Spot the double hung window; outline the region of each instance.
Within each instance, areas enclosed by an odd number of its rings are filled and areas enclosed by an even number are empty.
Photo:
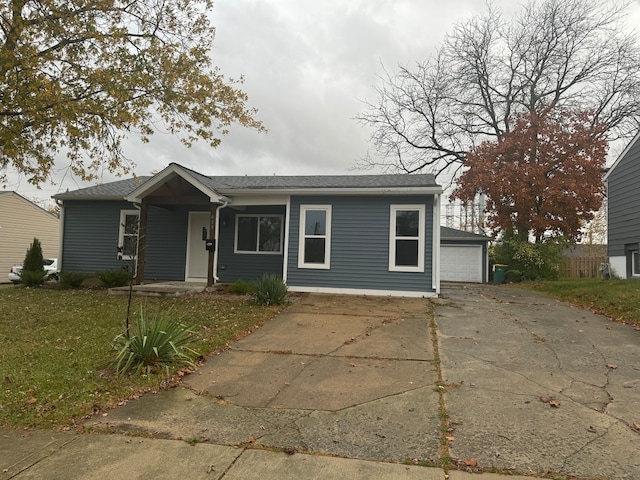
[[[390,236],[389,271],[424,272],[425,228],[425,205],[392,205],[390,209]]]
[[[135,258],[138,238],[138,219],[139,215],[138,210],[120,210],[120,218],[118,244],[118,259],[123,260],[130,260]]]
[[[330,263],[331,223],[331,206],[311,205],[302,205],[300,208],[300,229],[299,234],[300,242],[298,266],[303,268],[330,269]]]

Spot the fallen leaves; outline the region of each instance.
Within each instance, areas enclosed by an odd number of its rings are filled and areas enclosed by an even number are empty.
[[[470,467],[477,467],[478,465],[478,463],[476,459],[471,458],[464,461],[465,466]]]
[[[542,397],[539,397],[539,401],[543,403],[548,403],[551,407],[558,408],[560,407],[560,403],[554,400],[553,397],[544,396],[540,396]]]
[[[635,422],[630,425],[631,429],[638,433],[640,433],[640,422]]]
[[[607,364],[606,367],[610,369],[616,369],[619,367],[615,364]]]

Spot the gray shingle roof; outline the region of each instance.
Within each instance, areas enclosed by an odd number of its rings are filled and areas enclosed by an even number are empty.
[[[235,191],[270,190],[367,189],[439,187],[432,174],[352,175],[291,176],[207,176],[181,166],[177,166],[186,173],[207,187],[221,194],[231,194]],[[151,177],[139,177],[109,183],[58,194],[54,198],[62,200],[85,199],[123,199]]]
[[[440,230],[441,236],[441,240],[466,240],[487,241],[491,241],[490,237],[483,235],[473,233],[455,229],[443,226],[442,225]]]
[[[144,177],[131,178],[88,187],[72,191],[65,192],[54,195],[53,198],[61,200],[77,200],[81,199],[108,200],[121,200],[151,177],[143,176]]]

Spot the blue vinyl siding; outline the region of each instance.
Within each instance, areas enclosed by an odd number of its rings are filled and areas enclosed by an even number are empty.
[[[626,255],[625,245],[640,244],[640,140],[638,140],[610,173],[608,180],[608,252],[610,256],[622,256]]]
[[[145,272],[145,280],[184,280],[185,276],[188,222],[188,213],[190,209],[184,208],[166,209],[150,206],[148,212],[147,245]]]
[[[278,254],[234,253],[235,229],[237,215],[267,214],[282,215],[284,225],[285,217],[285,205],[282,206],[251,206],[241,210],[237,210],[230,207],[221,210],[220,214],[221,224],[219,232],[218,251],[218,275],[220,283],[232,283],[239,279],[250,281],[256,280],[264,274],[274,274],[283,275],[284,244],[282,252]]]
[[[432,283],[433,200],[433,195],[417,196],[375,196],[296,196],[291,198],[289,237],[288,275],[287,283],[292,286],[356,289],[369,290],[430,292],[434,290]],[[409,205],[425,204],[425,272],[389,272],[389,251],[390,205]],[[332,205],[331,244],[331,261],[329,270],[298,268],[300,204]]]
[[[77,271],[92,274],[98,271],[118,269],[132,262],[117,259],[117,252],[120,216],[120,210],[135,210],[134,206],[127,202],[97,201],[64,201],[64,235],[62,247],[62,260],[61,271]]]
[[[64,233],[61,270],[76,271],[92,274],[98,271],[119,269],[125,266],[131,266],[131,261],[117,259],[118,236],[121,210],[136,210],[132,204],[122,201],[64,201]],[[177,209],[164,209],[156,207],[149,207],[147,242],[147,253],[145,269],[146,279],[171,280],[184,280],[188,210],[183,208]]]

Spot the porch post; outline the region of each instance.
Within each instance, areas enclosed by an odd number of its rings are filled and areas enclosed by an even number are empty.
[[[211,202],[210,207],[210,213],[209,236],[208,240],[212,242],[212,247],[208,251],[208,258],[207,281],[207,288],[212,288],[214,284],[214,259],[217,240],[215,236],[217,220],[217,204]]]
[[[144,274],[146,259],[146,239],[147,233],[148,211],[148,204],[143,200],[140,207],[140,212],[138,226],[138,237],[137,252],[135,264],[135,284],[141,284],[144,279]]]

